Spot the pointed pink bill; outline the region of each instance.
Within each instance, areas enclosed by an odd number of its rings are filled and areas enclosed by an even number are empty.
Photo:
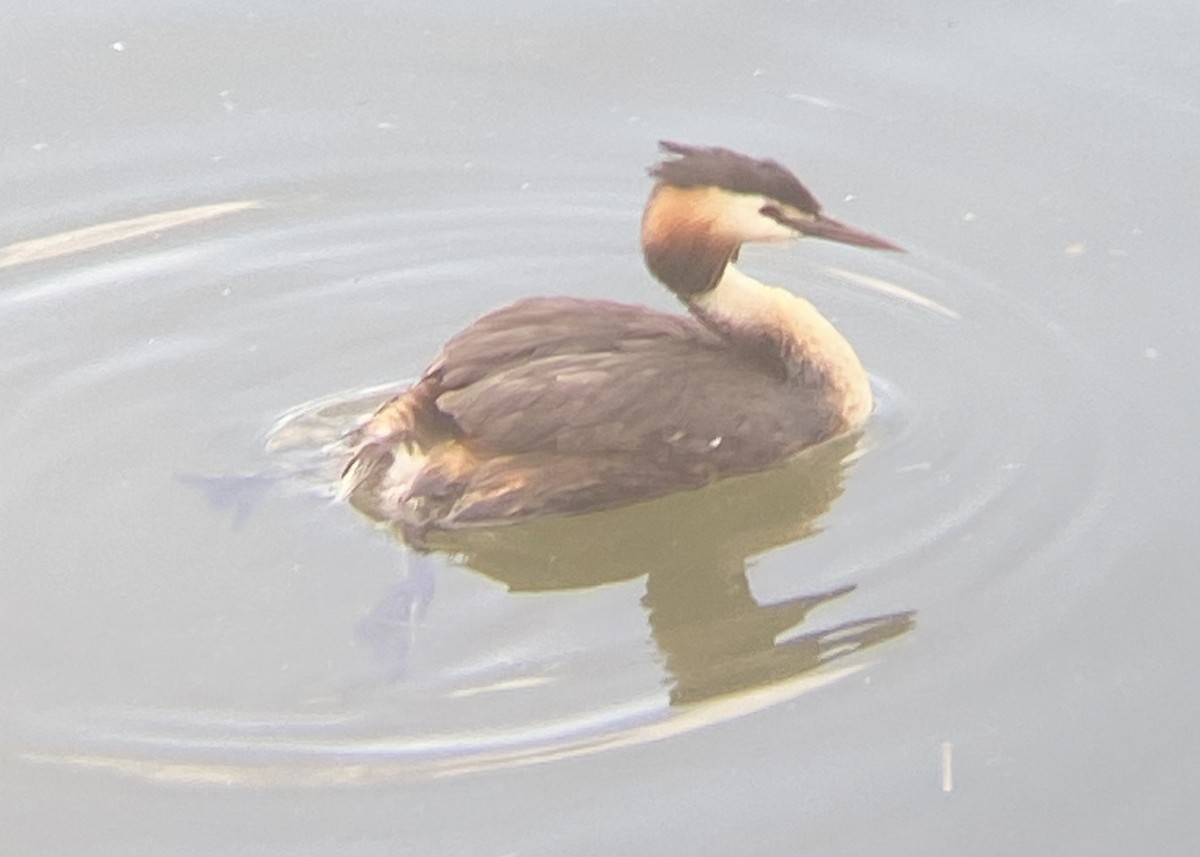
[[[875,249],[904,252],[903,248],[889,241],[822,215],[818,214],[814,220],[802,220],[788,221],[792,226],[805,235],[826,239],[852,245]]]

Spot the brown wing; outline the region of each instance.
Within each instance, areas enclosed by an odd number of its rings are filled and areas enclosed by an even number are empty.
[[[636,347],[645,343],[684,339],[717,341],[715,336],[690,317],[663,313],[645,307],[608,301],[555,297],[525,299],[488,314],[452,338],[445,344],[439,357],[427,371],[426,376],[436,376],[442,389],[457,389],[512,366],[554,355],[595,353],[622,347]]]
[[[436,397],[436,410],[448,417],[472,446],[497,454],[544,452],[566,455],[599,456],[626,454],[665,465],[673,461],[700,458],[719,473],[756,470],[829,436],[837,423],[822,394],[801,379],[789,381],[764,369],[762,365],[704,337],[608,341],[606,349],[589,353],[559,353],[512,364],[457,389],[445,390]]]
[[[528,300],[490,314],[450,340],[420,382],[384,407],[350,438],[353,453],[342,483],[347,494],[373,495],[402,445],[424,449],[425,465],[392,507],[379,506],[379,515],[439,528],[517,519],[548,513],[567,514],[622,504],[700,485],[720,476],[763,469],[833,434],[837,422],[818,389],[801,378],[788,380],[752,356],[740,354],[693,319],[611,302],[547,298]]]

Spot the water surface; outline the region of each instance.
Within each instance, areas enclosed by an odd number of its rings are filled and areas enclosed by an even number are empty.
[[[1070,4],[1032,13],[933,3],[912,7],[663,4],[348,6],[113,2],[37,10],[1,28],[0,372],[5,589],[0,604],[0,799],[9,810],[0,838],[8,854],[561,854],[1188,853],[1196,837],[1190,667],[1197,636],[1183,611],[1195,598],[1195,270],[1198,16],[1186,3]],[[642,269],[635,239],[656,139],[727,145],[793,166],[833,214],[904,244],[904,257],[826,245],[747,249],[745,270],[804,292],[846,332],[871,370],[880,406],[858,444],[797,468],[581,523],[552,524],[422,557],[329,497],[314,439],[420,371],[446,337],[485,311],[527,294],[569,294],[672,306]]]

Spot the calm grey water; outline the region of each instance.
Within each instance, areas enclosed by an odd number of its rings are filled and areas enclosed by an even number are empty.
[[[188,2],[53,4],[0,15],[0,388],[0,534],[0,850],[11,855],[367,855],[1190,854],[1200,833],[1194,687],[1200,537],[1196,527],[1197,328],[1195,202],[1200,193],[1200,15],[1190,2],[1060,3],[1040,11],[960,3],[836,4],[194,4]],[[636,229],[658,138],[724,145],[788,163],[836,216],[903,243],[907,256],[872,254],[814,242],[745,252],[746,271],[804,292],[843,328],[873,372],[880,406],[848,466],[835,454],[777,473],[643,508],[455,547],[458,556],[415,556],[329,495],[319,442],[394,385],[418,374],[442,340],[481,313],[525,294],[572,294],[672,306],[641,268]]]

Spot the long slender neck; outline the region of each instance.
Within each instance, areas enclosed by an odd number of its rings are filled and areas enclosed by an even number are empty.
[[[870,412],[872,400],[868,376],[850,344],[812,304],[786,290],[766,285],[739,271],[734,264],[740,243],[726,231],[717,227],[721,201],[703,189],[682,189],[660,186],[651,197],[643,221],[643,246],[646,264],[653,274],[677,295],[697,318],[736,347],[751,352],[779,370],[790,380],[802,380],[816,385],[826,395],[848,429],[862,424]]]
[[[692,313],[707,326],[737,345],[756,351],[771,360],[777,360],[789,378],[816,382],[828,396],[848,429],[865,422],[873,405],[868,375],[848,341],[811,303],[784,289],[766,285],[740,271],[733,263],[728,262],[714,287],[691,298],[687,303]]]

